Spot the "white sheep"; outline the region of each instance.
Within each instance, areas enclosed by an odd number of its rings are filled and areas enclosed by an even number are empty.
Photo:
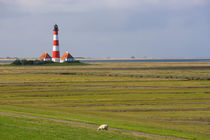
[[[102,124],[104,125],[100,125],[97,130],[97,131],[104,130],[108,130],[108,125],[106,124]]]

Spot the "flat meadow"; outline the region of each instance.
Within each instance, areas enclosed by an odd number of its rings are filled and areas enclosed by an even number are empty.
[[[60,139],[120,139],[163,139],[157,135],[168,136],[183,139],[191,139],[206,140],[210,139],[210,62],[193,62],[189,63],[185,62],[175,63],[176,62],[164,63],[95,63],[86,65],[64,66],[8,66],[0,65],[0,139]],[[116,130],[111,130],[104,132],[97,132],[96,129],[88,126],[74,125],[37,118],[29,118],[21,116],[11,114],[22,114],[41,117],[78,122],[97,125],[103,124],[107,124],[112,128],[116,128],[146,133],[139,135],[127,132],[120,132]],[[148,134],[156,134],[154,135],[146,135]]]

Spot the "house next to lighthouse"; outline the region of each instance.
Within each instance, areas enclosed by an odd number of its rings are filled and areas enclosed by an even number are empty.
[[[47,52],[43,53],[43,55],[39,57],[40,60],[45,61],[52,61],[52,57],[47,53],[45,53]]]
[[[66,52],[60,59],[60,62],[74,62],[75,60],[71,54],[67,51]]]

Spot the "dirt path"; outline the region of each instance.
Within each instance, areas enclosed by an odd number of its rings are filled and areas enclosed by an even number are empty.
[[[43,117],[34,116],[30,115],[19,114],[15,113],[4,112],[0,112],[0,114],[4,115],[3,114],[14,116],[16,116],[30,118],[35,118],[39,119],[48,120],[52,121],[65,123],[72,124],[80,125],[85,126],[97,128],[99,126],[97,125],[96,125],[85,123],[71,121],[56,119],[49,118]],[[108,129],[117,131],[130,133],[135,134],[145,135],[150,136],[157,137],[158,139],[162,138],[160,139],[175,140],[185,140],[183,139],[174,137],[166,136],[159,135],[147,133],[135,131],[128,130],[115,128],[110,128]]]

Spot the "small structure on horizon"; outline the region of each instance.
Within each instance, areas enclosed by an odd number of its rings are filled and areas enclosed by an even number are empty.
[[[60,59],[60,61],[61,63],[66,62],[75,62],[75,60],[73,56],[67,51],[66,52]]]
[[[42,54],[39,58],[40,60],[45,61],[52,61],[52,57],[47,53],[46,52]]]

